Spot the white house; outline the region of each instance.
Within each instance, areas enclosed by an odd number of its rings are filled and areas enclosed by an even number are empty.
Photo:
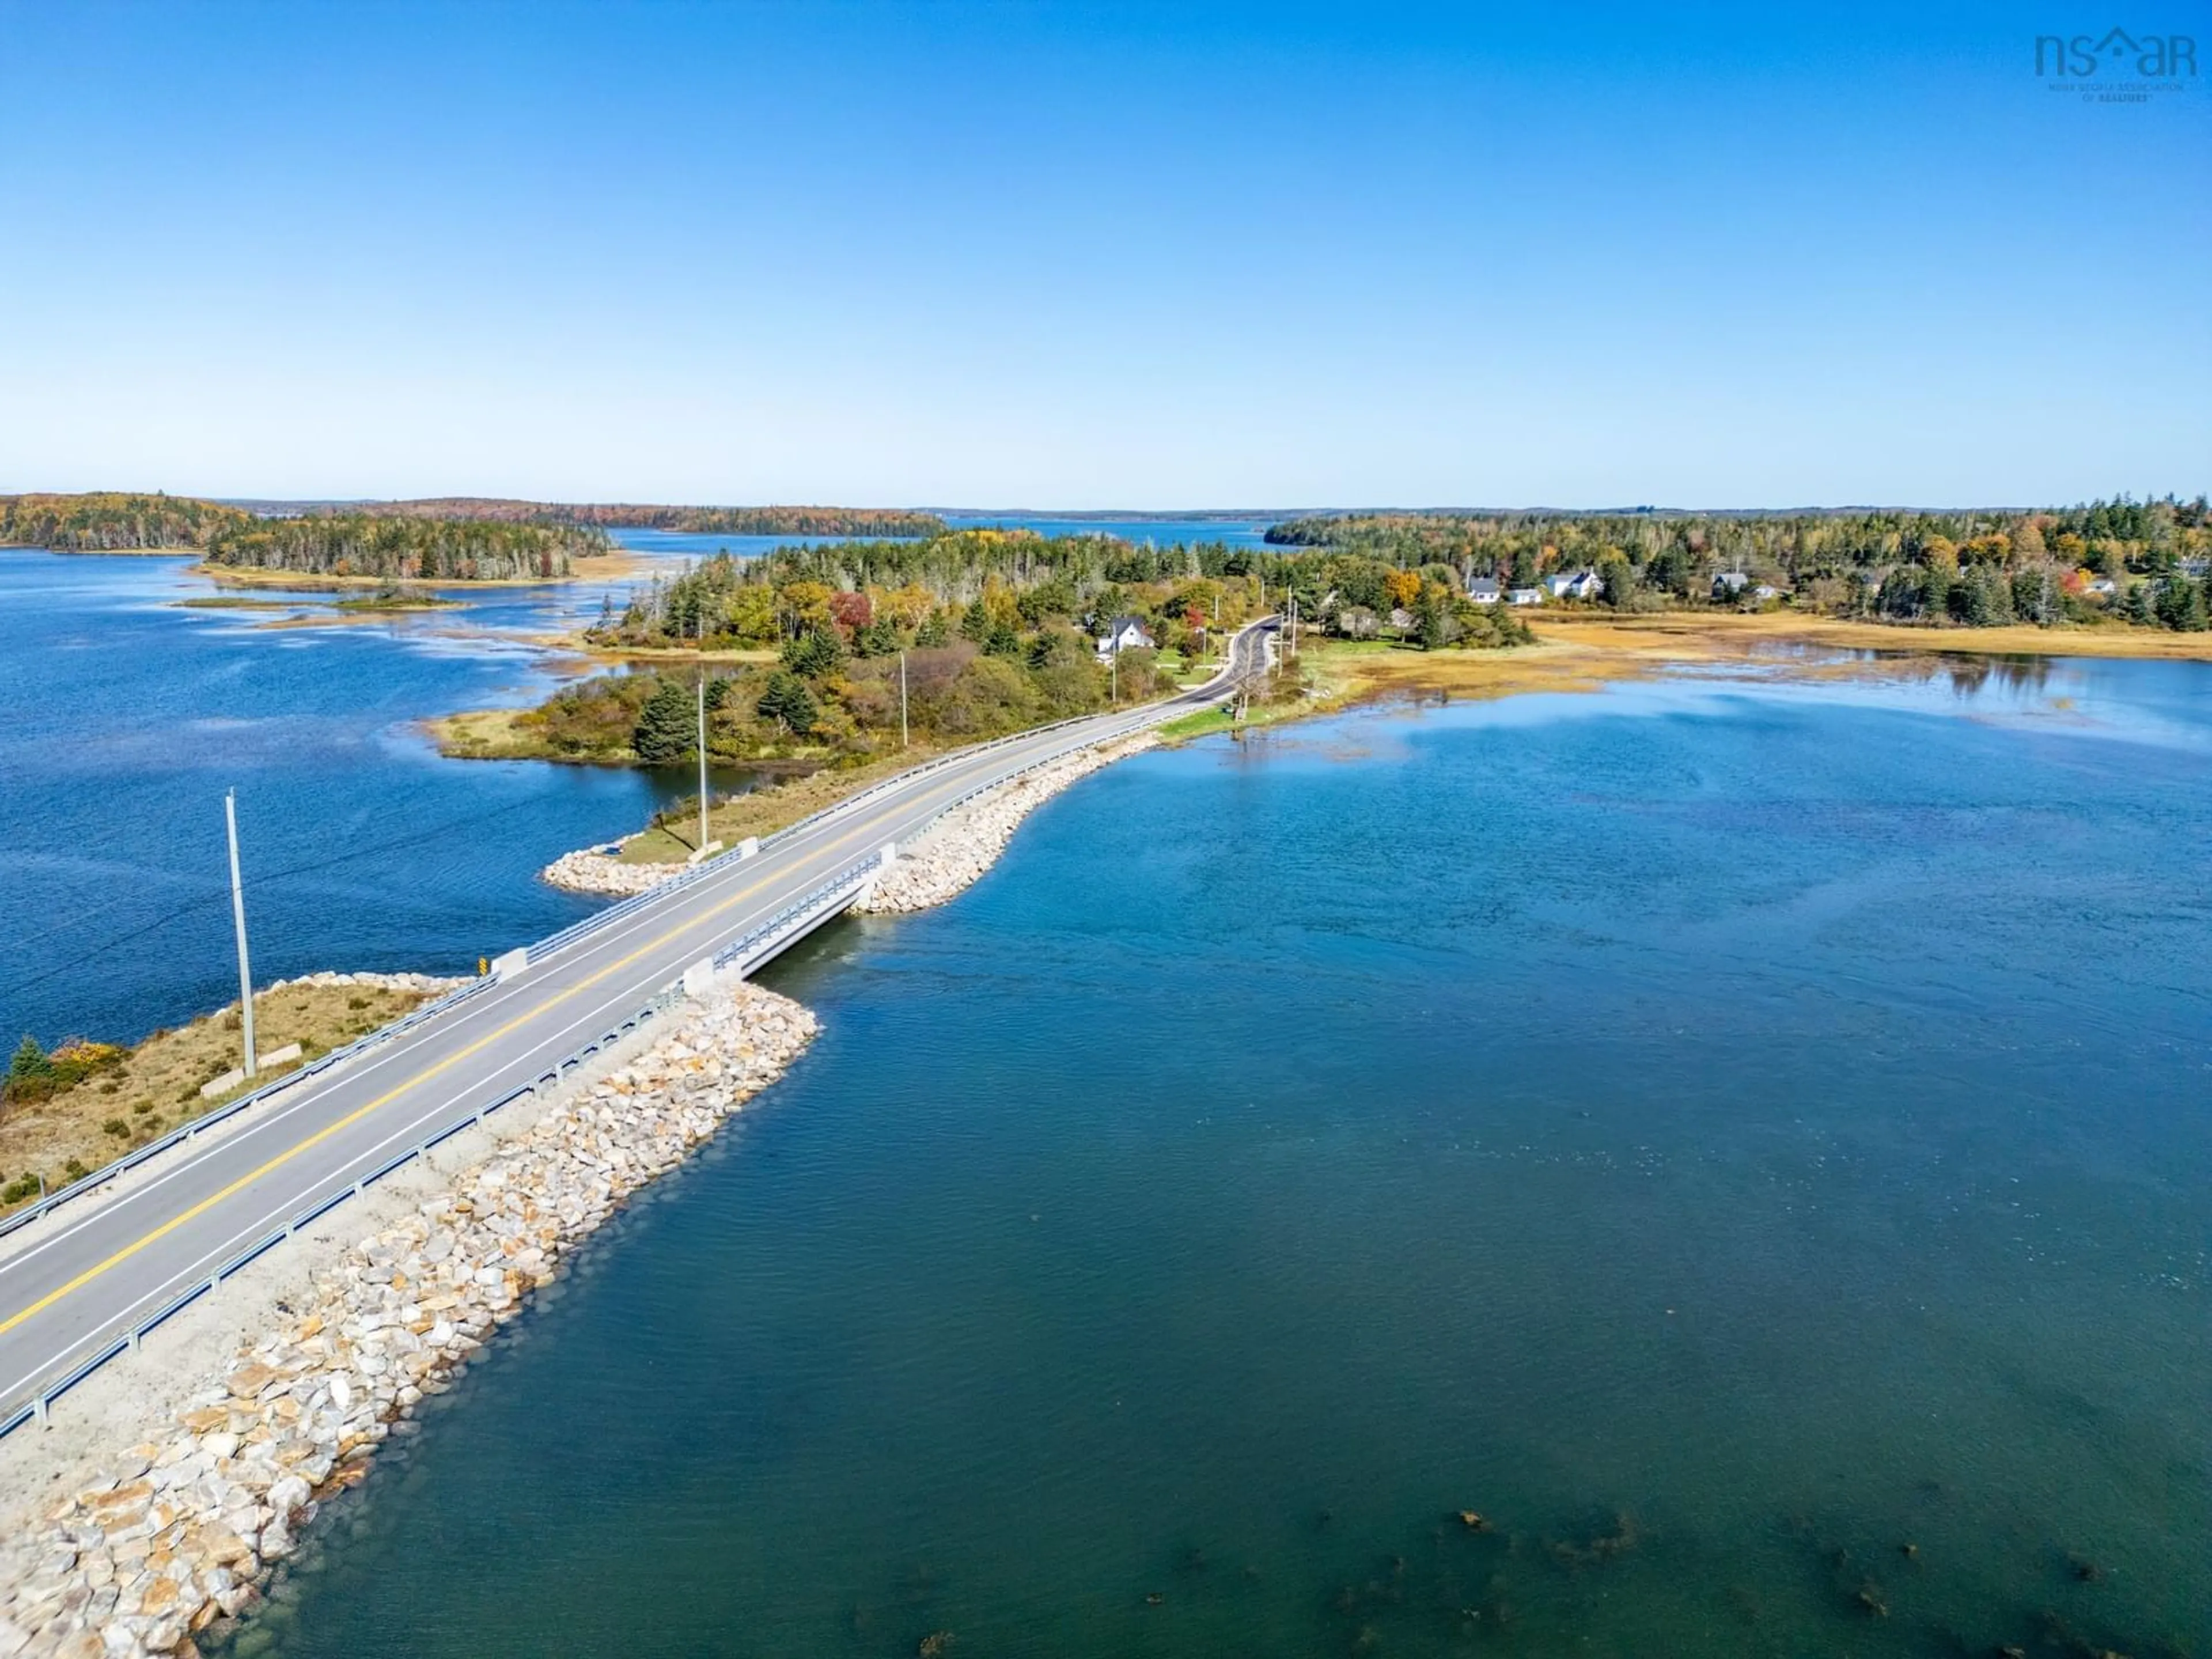
[[[1496,604],[1500,599],[1502,592],[1500,584],[1497,580],[1485,578],[1474,580],[1467,586],[1467,597],[1474,603],[1484,605]]]
[[[2086,583],[2086,591],[2094,594],[2108,596],[2117,593],[2118,584],[2110,577],[2098,576]]]
[[[1593,569],[1585,569],[1578,572],[1555,574],[1546,578],[1544,586],[1554,599],[1593,599],[1601,596],[1603,589],[1602,579]]]
[[[1097,643],[1097,656],[1101,661],[1109,659],[1121,651],[1141,648],[1153,648],[1157,643],[1145,629],[1140,620],[1133,615],[1125,615],[1113,619]]]
[[[1508,595],[1508,600],[1510,605],[1517,606],[1540,605],[1544,602],[1544,591],[1540,587],[1516,587],[1510,590]]]
[[[1717,598],[1723,589],[1729,595],[1740,594],[1752,581],[1750,575],[1741,570],[1723,570],[1714,574],[1712,584]]]

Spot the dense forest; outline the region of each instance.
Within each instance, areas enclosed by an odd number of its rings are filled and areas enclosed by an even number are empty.
[[[685,533],[774,536],[924,537],[943,532],[947,526],[933,514],[901,510],[794,506],[744,507],[613,503],[561,504],[498,498],[450,497],[362,504],[362,510],[381,515],[425,519],[650,528]]]
[[[242,569],[270,569],[325,576],[447,581],[555,578],[570,574],[573,557],[606,551],[611,544],[604,531],[591,526],[407,519],[379,514],[324,512],[287,517],[260,517],[237,507],[191,498],[118,493],[0,496],[0,542],[88,553],[177,547],[201,551],[210,564]]]
[[[33,494],[0,497],[0,544],[27,545],[65,551],[124,551],[164,548],[204,549],[217,534],[252,523],[251,516],[240,509],[198,500],[155,494],[100,492],[78,495]]]
[[[572,557],[603,552],[610,546],[604,532],[579,526],[401,519],[363,514],[317,514],[288,519],[252,519],[217,533],[206,545],[206,558],[210,565],[294,572],[313,575],[441,581],[550,579],[569,574]]]
[[[1318,614],[1330,601],[1328,557],[1422,571],[1462,588],[1481,578],[1525,589],[1559,574],[1590,570],[1600,579],[1592,604],[1615,611],[1774,605],[1866,620],[1963,625],[2118,622],[2192,630],[2207,627],[2212,514],[2202,495],[2194,501],[2123,499],[2046,510],[1929,512],[1878,510],[1784,514],[1384,514],[1306,517],[1271,526],[1267,539],[1276,547],[1316,550],[1327,556],[1316,569],[1314,553],[1285,554],[1273,574],[1293,583]]]

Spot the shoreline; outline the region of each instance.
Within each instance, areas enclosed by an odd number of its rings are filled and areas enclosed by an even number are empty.
[[[852,908],[854,914],[908,914],[945,902],[979,879],[1003,853],[1022,821],[1032,811],[1083,777],[1162,741],[1149,731],[1076,750],[1012,778],[939,817],[920,837],[899,848],[893,862]],[[695,866],[689,862],[623,863],[619,849],[650,831],[649,826],[617,841],[566,853],[539,871],[539,879],[564,891],[618,898],[635,896]]]
[[[562,1260],[640,1188],[688,1158],[751,1099],[783,1076],[819,1030],[813,1014],[787,998],[725,977],[511,1121],[479,1124],[350,1210],[343,1208],[147,1339],[147,1353],[106,1367],[74,1391],[54,1430],[27,1426],[0,1442],[0,1510],[9,1522],[0,1559],[0,1654],[30,1656],[197,1655],[195,1636],[254,1607],[323,1504],[368,1478],[382,1441],[411,1432],[421,1401],[453,1386],[483,1344],[565,1271]],[[365,1214],[375,1230],[347,1245]]]
[[[2145,629],[1970,629],[1904,628],[1774,613],[1702,616],[1676,612],[1616,617],[1598,614],[1537,621],[1534,644],[1491,650],[1422,650],[1390,644],[1316,640],[1301,647],[1328,683],[1324,695],[1306,706],[1271,715],[1279,723],[1408,696],[1442,695],[1490,699],[1526,694],[1593,692],[1615,682],[1650,678],[1686,667],[1731,667],[1811,680],[1893,673],[1908,662],[1966,657],[2212,662],[2212,634],[2173,634]]]
[[[395,586],[429,592],[449,589],[469,592],[545,586],[598,580],[623,580],[647,572],[653,563],[648,556],[620,550],[611,554],[572,556],[568,573],[551,576],[482,579],[437,578],[430,580],[305,572],[267,567],[210,564],[204,556],[186,572],[227,587],[261,588],[284,592],[343,591],[363,588],[379,589]],[[188,555],[198,550],[180,550]]]

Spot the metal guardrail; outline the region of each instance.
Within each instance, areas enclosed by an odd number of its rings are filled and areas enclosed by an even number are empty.
[[[0,1237],[46,1214],[61,1204],[97,1188],[164,1151],[193,1139],[278,1093],[398,1036],[420,1024],[482,993],[497,981],[486,976],[458,988],[408,1013],[400,1019],[359,1038],[184,1124],[125,1156],[83,1176],[0,1222]]]
[[[53,1403],[119,1354],[136,1350],[145,1336],[284,1240],[447,1139],[481,1122],[490,1115],[558,1079],[585,1060],[656,1016],[682,984],[665,987],[639,1011],[527,1084],[438,1129],[366,1174],[331,1194],[222,1262],[204,1278],[198,1279],[46,1385],[0,1423],[0,1438],[31,1421],[44,1422]]]
[[[332,1193],[191,1285],[45,1388],[0,1423],[0,1437],[30,1421],[44,1421],[52,1404],[118,1355],[137,1349],[141,1339],[278,1243],[432,1148],[522,1097],[544,1088],[658,1013],[681,988],[680,980],[663,988],[607,1034],[576,1051],[528,1083],[443,1127],[363,1176]],[[398,1036],[498,983],[488,975],[447,993],[402,1018],[163,1136],[0,1224],[1,1236],[283,1090]],[[712,956],[714,965],[750,964],[763,945],[800,922],[811,927],[834,913],[830,902],[849,890],[855,896],[881,865],[879,853],[856,860]],[[908,769],[788,826],[760,843],[764,850],[894,787],[975,756],[1097,719],[1085,715],[973,746]],[[547,953],[701,878],[714,866],[712,860],[571,926],[532,948],[533,957]],[[967,802],[1034,769],[981,783],[946,804],[923,823],[923,831]],[[1096,741],[1113,741],[1158,722],[1168,705],[1164,699]],[[1200,690],[1223,685],[1232,678],[1233,647],[1223,671]],[[1038,767],[1059,757],[1055,753],[1039,759]]]

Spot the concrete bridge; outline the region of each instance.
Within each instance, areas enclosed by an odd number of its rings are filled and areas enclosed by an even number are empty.
[[[203,1139],[209,1118],[144,1151],[111,1187],[106,1170],[10,1222],[0,1236],[0,1433],[45,1419],[52,1402],[95,1367],[133,1348],[144,1333],[300,1227],[441,1139],[543,1085],[635,1026],[686,981],[714,966],[750,972],[854,902],[894,846],[917,836],[953,805],[1072,750],[1135,732],[1227,698],[1268,659],[1272,618],[1236,634],[1223,672],[1203,687],[1139,708],[1088,717],[963,750],[886,781],[763,842],[750,855],[726,854],[549,939],[501,958],[501,970],[215,1116],[235,1120],[225,1134]]]

